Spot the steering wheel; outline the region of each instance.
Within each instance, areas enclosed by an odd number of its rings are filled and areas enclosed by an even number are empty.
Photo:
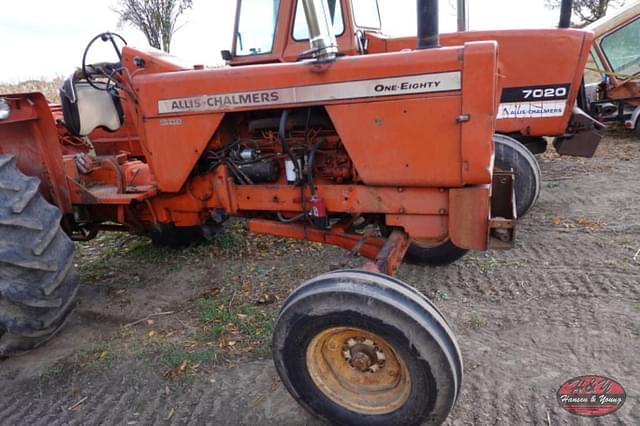
[[[121,66],[120,62],[122,58],[121,52],[116,42],[116,39],[120,40],[124,45],[127,45],[126,40],[118,34],[109,32],[105,32],[97,35],[90,41],[85,49],[82,60],[82,74],[84,78],[94,89],[106,91],[111,91],[111,84],[116,85],[117,81],[113,78],[113,74],[119,70]],[[87,55],[91,47],[99,39],[104,42],[110,42],[115,50],[119,60],[117,63],[102,63],[90,65],[86,64]],[[96,76],[104,77],[108,80],[105,85],[101,87],[95,83]]]

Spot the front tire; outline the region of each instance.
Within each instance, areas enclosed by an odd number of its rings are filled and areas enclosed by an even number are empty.
[[[273,339],[273,356],[276,368],[286,388],[297,401],[313,414],[334,424],[349,425],[398,425],[439,424],[444,421],[455,404],[462,380],[462,360],[455,338],[443,317],[428,300],[407,285],[385,275],[361,271],[339,271],[320,276],[305,283],[291,294],[285,303],[276,324]]]
[[[0,154],[0,357],[17,355],[42,345],[59,331],[73,308],[79,281],[73,265],[74,245],[60,227],[61,212],[45,200],[39,192],[40,182],[36,177],[27,177],[18,170],[14,156]]]

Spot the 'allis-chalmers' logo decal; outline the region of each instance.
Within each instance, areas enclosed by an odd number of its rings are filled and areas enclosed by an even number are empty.
[[[210,111],[221,111],[262,106],[269,106],[294,103],[296,104],[337,100],[418,94],[461,90],[461,71],[449,72],[346,82],[257,91],[220,94],[158,100],[158,114],[165,114]]]
[[[564,115],[570,88],[570,83],[564,84],[505,88],[503,90],[497,115],[497,119],[539,118],[552,117],[560,117]]]

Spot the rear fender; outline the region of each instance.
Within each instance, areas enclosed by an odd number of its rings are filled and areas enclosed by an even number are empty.
[[[41,181],[40,189],[44,197],[49,201],[60,208],[63,213],[71,213],[72,209],[69,193],[64,172],[62,153],[55,122],[52,112],[45,97],[40,93],[0,95],[8,102],[10,110],[9,116],[5,119],[0,121],[0,154],[13,154],[16,158],[18,167],[25,175],[38,177]]]

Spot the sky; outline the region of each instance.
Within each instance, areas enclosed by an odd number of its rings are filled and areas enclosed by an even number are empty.
[[[124,36],[132,46],[147,46],[147,41],[141,33],[131,28],[118,28],[118,17],[111,9],[117,2],[113,0],[96,1],[82,0],[22,0],[5,2],[0,13],[0,49],[2,60],[0,68],[0,82],[16,82],[33,79],[46,79],[70,74],[80,65],[85,46],[93,36],[105,31],[114,31]],[[233,29],[236,0],[194,0],[194,7],[182,17],[183,27],[174,35],[171,53],[198,64],[212,65],[221,64],[220,50],[230,49]],[[543,0],[470,0],[470,30],[525,28],[550,28],[556,26],[560,12],[546,9]],[[393,36],[411,35],[416,33],[415,0],[379,0],[384,32]],[[440,0],[441,32],[456,31],[455,0]],[[103,47],[90,55],[87,62],[115,61],[115,54]]]

